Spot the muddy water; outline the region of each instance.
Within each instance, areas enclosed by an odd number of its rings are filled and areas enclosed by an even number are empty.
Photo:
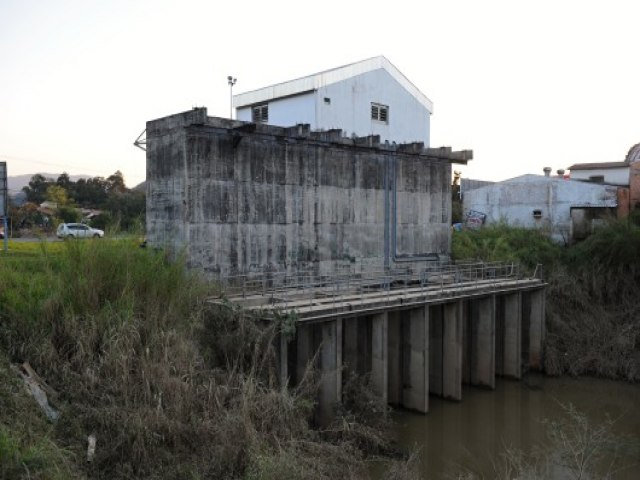
[[[541,420],[563,418],[563,404],[571,403],[594,423],[604,422],[608,415],[614,419],[618,419],[613,428],[617,434],[629,435],[640,442],[640,386],[611,381],[591,379],[550,378],[539,376],[529,376],[527,380],[521,382],[498,380],[495,392],[468,387],[463,389],[463,402],[450,402],[431,396],[429,415],[421,415],[403,411],[394,414],[400,444],[408,448],[414,445],[421,447],[423,477],[430,479],[452,478],[450,474],[463,468],[469,469],[489,479],[495,477],[493,463],[506,446],[528,451],[534,446],[546,443],[546,428]],[[635,467],[620,472],[612,478],[623,480],[640,478],[640,453],[636,450],[625,458],[626,463],[637,463]]]

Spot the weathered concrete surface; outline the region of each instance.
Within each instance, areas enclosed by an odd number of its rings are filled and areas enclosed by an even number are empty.
[[[430,306],[429,321],[429,337],[430,341],[429,346],[429,391],[436,395],[442,395],[443,391],[443,323],[443,305]]]
[[[442,387],[442,397],[455,400],[462,400],[462,366],[463,338],[462,301],[453,302],[445,304],[443,308],[442,374],[443,378]]]
[[[388,373],[389,369],[388,364],[388,313],[386,312],[371,316],[371,329],[372,333],[371,337],[371,382],[373,390],[387,403],[388,399]]]
[[[185,252],[190,266],[200,269],[210,276],[252,272],[292,271],[310,269],[315,273],[335,271],[363,259],[403,256],[420,255],[448,255],[450,240],[450,167],[452,162],[465,163],[471,152],[451,152],[445,149],[423,149],[421,144],[399,145],[380,145],[377,137],[344,139],[340,131],[310,132],[308,126],[286,128],[207,117],[205,108],[147,122],[147,238],[150,245],[171,247],[175,252]],[[395,237],[396,252],[389,251]],[[391,226],[394,210],[397,222]]]
[[[342,399],[342,320],[336,320],[331,322],[326,322],[320,325],[322,336],[322,342],[320,348],[320,367],[321,377],[319,387],[319,399],[317,413],[317,420],[320,425],[328,425],[335,415],[335,408]]]
[[[527,310],[529,331],[528,340],[529,345],[528,352],[528,365],[531,370],[543,371],[543,355],[545,332],[545,291],[541,289],[530,292],[526,294],[529,298],[529,302],[527,302]]]
[[[503,296],[503,318],[504,322],[503,327],[503,343],[502,370],[501,374],[517,379],[521,379],[521,315],[522,311],[521,304],[521,293],[514,293]]]
[[[403,407],[427,414],[429,406],[429,307],[423,307],[406,312],[405,324],[404,369]]]
[[[471,301],[471,316],[470,341],[471,345],[470,368],[470,381],[471,385],[487,387],[491,389],[495,389],[495,295]]]

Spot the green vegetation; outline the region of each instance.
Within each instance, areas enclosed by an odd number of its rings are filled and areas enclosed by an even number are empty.
[[[453,233],[452,252],[453,258],[457,260],[471,260],[517,262],[530,270],[535,269],[536,265],[542,264],[548,269],[554,269],[562,257],[562,248],[550,241],[544,233],[537,230],[533,230],[508,226],[504,224],[498,224],[484,227],[476,230],[469,229]]]
[[[547,295],[547,329],[545,371],[550,374],[569,373],[573,375],[589,374],[631,381],[640,381],[640,274],[640,215],[636,214],[627,219],[612,220],[583,242],[569,247],[558,246],[536,231],[508,227],[504,225],[490,226],[474,231],[454,232],[452,249],[455,260],[518,261],[531,271],[539,263],[544,266],[545,279],[549,284]]]
[[[135,230],[145,219],[146,201],[144,192],[127,188],[121,172],[117,171],[107,178],[97,177],[72,181],[67,173],[63,173],[56,180],[37,174],[32,177],[29,185],[23,188],[28,201],[22,206],[11,206],[9,214],[14,235],[19,235],[21,230],[36,230],[51,233],[60,222],[78,222],[82,220],[82,209],[97,211],[88,223],[97,228],[103,229],[108,228],[127,231]],[[53,212],[37,208],[46,200],[55,206]]]
[[[40,244],[37,249],[0,253],[0,459],[0,478],[110,478],[202,479],[206,478],[315,479],[367,477],[366,452],[388,453],[385,407],[372,395],[362,395],[368,404],[360,406],[354,394],[335,423],[320,431],[312,426],[317,378],[311,369],[297,388],[280,387],[275,366],[274,337],[288,323],[263,325],[230,306],[216,307],[205,302],[211,288],[186,271],[181,262],[169,260],[162,251],[138,248],[133,240],[116,241],[103,239]],[[48,401],[60,414],[58,420],[50,424],[23,384],[16,370],[26,361],[46,384]],[[95,458],[87,462],[88,436],[96,435]],[[364,424],[365,412],[378,412],[369,424]],[[366,390],[366,384],[349,387]]]

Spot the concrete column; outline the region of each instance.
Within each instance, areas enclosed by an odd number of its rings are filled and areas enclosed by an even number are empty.
[[[387,403],[388,401],[388,314],[385,312],[374,316],[371,319],[372,324],[371,355],[371,380],[374,391]]]
[[[341,389],[342,377],[341,373],[342,351],[342,320],[333,320],[321,323],[322,340],[320,351],[321,375],[318,398],[318,405],[317,418],[320,425],[327,425],[334,418],[336,405],[341,399]]]
[[[279,357],[280,383],[281,387],[287,386],[289,382],[288,361],[288,341],[287,337],[284,333],[280,332],[278,336],[279,336]]]
[[[358,372],[358,318],[345,318],[343,321],[343,336],[344,340],[343,347],[343,361],[345,368],[354,373]]]
[[[443,341],[442,374],[443,378],[442,393],[443,397],[449,399],[458,400],[462,400],[462,338],[463,331],[462,320],[462,301],[456,301],[444,305],[443,310]]]
[[[405,365],[406,378],[404,379],[403,402],[403,407],[424,413],[428,413],[429,401],[429,308],[425,306],[408,312],[406,335],[404,344],[408,350],[405,356],[408,360],[408,365]]]
[[[429,391],[434,394],[441,396],[443,392],[443,305],[436,305],[431,307],[426,307],[430,309],[429,316]]]
[[[543,368],[543,353],[545,330],[545,289],[530,291],[529,326],[529,369],[541,371]]]
[[[388,403],[395,405],[401,405],[402,401],[402,337],[401,320],[399,316],[399,312],[388,312],[387,332],[388,342],[388,384],[387,393]]]
[[[503,341],[502,374],[509,377],[517,379],[521,378],[521,293],[515,293],[503,296],[503,320],[504,324],[503,333]]]
[[[471,356],[470,360],[471,374],[471,385],[487,387],[491,389],[495,389],[495,296],[493,296],[473,300],[473,313],[471,323]]]
[[[466,301],[462,301],[462,314],[463,337],[462,373],[462,383],[467,385],[471,384],[471,366],[472,348],[471,335],[472,331],[473,301],[468,300]]]
[[[496,295],[495,304],[495,375],[504,376],[504,359],[505,355],[504,351],[505,335],[505,295]]]
[[[302,380],[307,369],[315,354],[313,343],[313,325],[305,325],[298,323],[296,331],[296,373],[296,383],[300,383]]]

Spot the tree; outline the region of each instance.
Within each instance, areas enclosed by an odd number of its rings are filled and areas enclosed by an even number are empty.
[[[88,208],[102,208],[107,200],[107,181],[101,177],[95,177],[86,180],[82,179],[78,180],[75,185],[75,201],[80,206]]]
[[[116,193],[124,193],[127,189],[125,185],[123,174],[118,170],[112,175],[107,178],[107,183],[106,187],[109,194]]]
[[[67,190],[63,187],[56,184],[57,185],[50,185],[47,189],[46,193],[46,197],[47,201],[55,203],[60,207],[67,205],[69,201]]]
[[[22,189],[25,193],[27,197],[27,201],[39,204],[45,201],[46,198],[47,188],[53,184],[54,184],[53,180],[45,178],[42,174],[36,174],[32,176],[28,186],[23,187]]]

